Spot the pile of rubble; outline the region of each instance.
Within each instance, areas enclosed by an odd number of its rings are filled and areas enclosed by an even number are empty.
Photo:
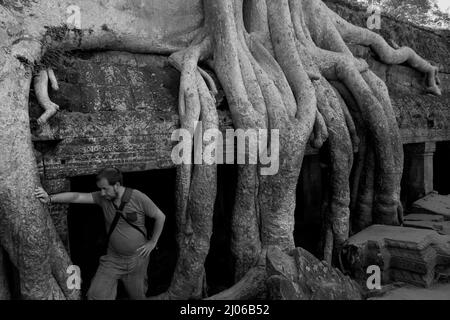
[[[432,193],[415,202],[410,213],[404,217],[403,227],[392,226],[374,225],[351,237],[347,242],[341,254],[341,268],[347,271],[350,276],[358,281],[362,286],[366,286],[366,281],[370,275],[367,270],[371,266],[379,267],[382,284],[399,282],[427,288],[439,282],[447,282],[450,278],[450,197]]]
[[[412,207],[411,214],[405,216],[403,226],[408,227],[428,229],[434,230],[440,234],[446,235],[450,235],[450,196],[446,195],[440,195],[434,192],[415,202]]]
[[[412,210],[406,215],[402,226],[373,225],[354,235],[346,241],[339,257],[340,268],[331,267],[302,248],[297,248],[288,253],[282,251],[276,247],[268,247],[265,266],[268,278],[267,283],[270,299],[281,300],[319,300],[400,299],[450,299],[450,265],[450,196],[443,196],[433,193],[413,204]],[[378,285],[372,287],[371,280],[378,281]]]

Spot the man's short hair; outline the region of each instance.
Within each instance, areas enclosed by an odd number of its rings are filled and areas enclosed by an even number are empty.
[[[108,181],[109,185],[115,185],[118,181],[122,186],[123,184],[123,178],[122,174],[120,170],[116,168],[109,167],[103,169],[98,173],[96,177],[96,181],[100,181],[103,177],[104,178]]]

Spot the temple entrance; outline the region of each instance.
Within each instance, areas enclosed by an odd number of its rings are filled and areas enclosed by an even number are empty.
[[[175,188],[175,169],[170,169],[123,173],[124,185],[139,190],[150,197],[166,216],[165,226],[158,243],[158,249],[151,253],[148,273],[149,289],[146,295],[153,295],[164,292],[170,283],[176,261],[175,222],[175,204],[174,200]],[[73,263],[80,267],[82,276],[82,293],[84,298],[97,269],[100,257],[102,253],[100,242],[106,235],[102,210],[97,205],[71,204],[69,208],[68,218],[69,240],[70,253]],[[90,192],[97,191],[95,175],[77,177],[71,178],[71,189],[75,192]],[[119,281],[118,299],[126,297]],[[151,232],[153,225],[152,219],[146,219],[147,230]]]
[[[232,286],[234,282],[234,263],[231,248],[231,237],[232,233],[231,226],[231,222],[237,179],[237,167],[233,165],[224,165],[217,165],[217,193],[213,223],[213,232],[210,244],[210,250],[205,263],[205,268],[208,287],[208,295],[212,295],[228,288]]]
[[[323,201],[325,198],[325,189],[321,186],[327,185],[327,181],[322,181],[326,176],[324,170],[325,164],[321,162],[321,158],[319,154],[304,157],[303,163],[297,187],[296,205],[295,212],[295,221],[294,238],[296,247],[301,247],[307,250],[316,256],[320,256],[320,242],[322,222],[321,212]]]
[[[152,296],[166,291],[170,283],[175,267],[177,255],[175,209],[175,183],[176,173],[175,169],[163,169],[150,171],[123,173],[124,185],[139,190],[149,196],[152,200],[163,212],[166,216],[165,226],[158,243],[158,250],[152,252],[148,269],[149,288],[146,296]],[[210,252],[207,257],[205,265],[208,293],[210,295],[225,289],[233,284],[233,261],[230,247],[231,231],[231,215],[234,202],[234,193],[237,175],[235,166],[227,165],[218,165],[218,190],[215,208],[213,232]],[[82,294],[84,299],[97,269],[102,248],[100,242],[106,235],[102,210],[97,205],[72,204],[69,206],[68,223],[70,255],[74,264],[80,266],[82,277]],[[77,177],[71,178],[71,191],[76,192],[92,192],[97,191],[95,175]],[[119,283],[117,299],[126,298],[123,286]],[[151,219],[146,219],[147,229],[150,233],[153,227]]]
[[[439,194],[446,195],[450,194],[450,185],[449,181],[450,177],[450,165],[449,167],[450,159],[450,141],[436,142],[436,150],[433,159],[433,166],[434,170],[433,174],[434,186],[434,190],[438,192]]]

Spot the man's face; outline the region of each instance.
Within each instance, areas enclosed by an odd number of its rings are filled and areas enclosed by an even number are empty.
[[[98,182],[97,180],[97,185],[101,192],[101,196],[108,200],[114,200],[118,195],[118,190],[119,182],[114,185],[110,185],[107,179],[105,178],[101,178]]]

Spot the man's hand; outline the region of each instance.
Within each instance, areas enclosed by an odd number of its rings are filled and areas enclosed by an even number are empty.
[[[45,204],[49,203],[50,199],[50,198],[46,191],[42,188],[38,187],[39,188],[36,188],[34,193],[35,197],[39,199],[40,202]]]
[[[148,257],[153,250],[155,249],[156,245],[156,243],[152,241],[148,241],[147,243],[135,250],[139,252],[139,256],[144,257]]]

